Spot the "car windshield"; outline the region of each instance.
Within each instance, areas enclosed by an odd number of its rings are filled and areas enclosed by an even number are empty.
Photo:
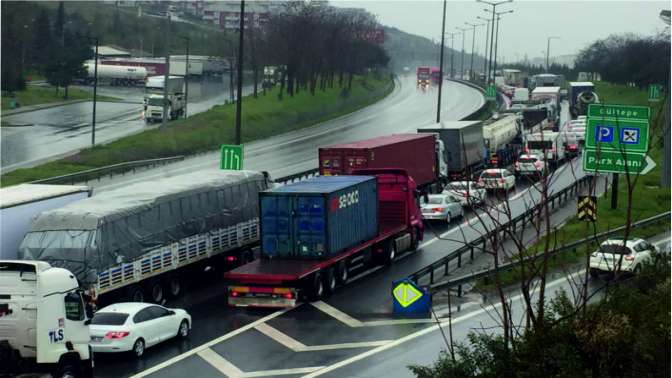
[[[606,244],[601,246],[600,245],[599,252],[605,253],[616,254],[630,254],[630,249],[622,245],[614,244]]]
[[[497,171],[485,171],[487,172],[483,172],[481,177],[486,179],[491,178],[501,178],[501,172]]]
[[[450,183],[449,186],[448,186],[450,190],[467,190],[468,188],[466,184],[464,183]]]
[[[443,202],[443,198],[441,197],[429,197],[427,202],[425,204],[433,205],[442,204]]]
[[[523,157],[525,158],[520,158],[518,161],[521,163],[534,163],[538,161],[538,159],[533,157]]]
[[[97,312],[94,316],[90,324],[99,325],[123,325],[130,314],[122,313],[117,313]]]

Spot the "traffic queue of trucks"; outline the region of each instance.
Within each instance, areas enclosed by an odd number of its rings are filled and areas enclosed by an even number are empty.
[[[515,186],[515,179],[506,167],[513,165],[518,151],[539,155],[550,164],[564,159],[561,135],[542,128],[546,119],[532,111],[530,117],[504,114],[491,122],[471,121],[445,122],[418,128],[416,134],[400,134],[319,148],[320,176],[293,184],[276,187],[265,172],[212,170],[133,184],[41,212],[32,221],[18,249],[18,261],[0,261],[0,328],[13,323],[13,334],[0,333],[0,352],[19,358],[30,358],[58,369],[86,369],[90,361],[83,297],[91,305],[124,300],[158,302],[181,295],[188,280],[214,268],[226,270],[228,304],[234,306],[293,307],[299,300],[319,300],[348,282],[350,276],[377,265],[392,263],[398,254],[415,250],[423,239],[424,227],[418,199],[426,193],[440,193],[449,181],[468,181],[479,175],[489,189],[508,190]],[[13,293],[29,292],[35,313],[20,325],[18,318],[27,310]],[[539,162],[525,154],[525,159],[537,167]],[[58,290],[58,295],[51,295],[51,288]],[[487,186],[493,181],[506,183]],[[254,259],[258,248],[260,258]],[[51,309],[60,306],[60,312]]]

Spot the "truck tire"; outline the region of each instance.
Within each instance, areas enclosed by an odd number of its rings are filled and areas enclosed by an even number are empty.
[[[309,287],[308,297],[309,301],[317,301],[322,299],[324,295],[324,283],[321,272],[317,271],[312,277]]]
[[[182,283],[179,277],[175,276],[173,276],[167,279],[167,289],[168,295],[172,298],[176,298],[180,296],[182,292]]]
[[[78,378],[82,377],[81,369],[78,362],[69,361],[69,362],[63,365],[64,366],[60,366],[56,374],[56,378]]]
[[[145,297],[143,292],[141,288],[137,285],[131,285],[128,289],[128,294],[127,296],[131,302],[143,302],[145,301]]]
[[[336,278],[339,285],[344,285],[346,284],[349,277],[349,270],[347,265],[347,261],[344,259],[338,263],[337,268]]]
[[[326,295],[333,293],[335,290],[337,285],[337,281],[335,273],[333,268],[329,268],[325,270],[325,274],[323,276],[325,292]]]
[[[151,302],[159,304],[163,302],[165,298],[164,293],[163,286],[160,280],[156,279],[149,282],[147,286],[147,292],[149,299]]]
[[[391,240],[385,249],[385,254],[384,259],[383,261],[385,265],[392,265],[397,254],[396,245],[396,243],[392,240]]]

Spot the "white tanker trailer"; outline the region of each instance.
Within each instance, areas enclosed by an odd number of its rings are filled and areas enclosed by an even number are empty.
[[[97,70],[98,82],[100,84],[105,83],[114,86],[121,86],[144,85],[147,77],[148,76],[147,71],[144,67],[112,65],[98,64]],[[95,63],[85,63],[85,66],[87,73],[86,77],[83,81],[87,84],[93,84],[94,81]]]

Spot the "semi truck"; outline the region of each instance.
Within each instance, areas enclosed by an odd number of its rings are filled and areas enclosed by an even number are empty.
[[[54,267],[43,261],[0,260],[0,376],[16,376],[22,374],[44,372],[56,377],[93,377],[93,367],[92,353],[89,344],[89,315],[86,310],[85,302],[74,275],[66,269]]]
[[[93,190],[86,186],[51,185],[37,184],[21,184],[0,189],[0,219],[4,220],[0,224],[0,259],[16,259],[20,244],[28,230],[32,219],[42,212],[64,206],[70,203],[84,199],[91,196]]]
[[[166,297],[177,297],[182,293],[185,282],[211,268],[228,268],[253,259],[252,249],[258,245],[259,237],[258,193],[270,187],[271,182],[267,174],[250,171],[207,170],[198,172],[129,185],[125,187],[103,192],[95,196],[52,210],[41,213],[32,224],[19,248],[19,259],[44,261],[72,272],[92,298],[98,303],[119,300],[162,302]]]
[[[430,77],[433,84],[439,84],[441,81],[441,72],[439,67],[431,67],[430,70]]]
[[[425,87],[430,85],[430,67],[423,66],[421,67],[417,67],[417,86]]]
[[[489,166],[495,168],[504,168],[514,163],[516,158],[521,153],[521,141],[519,137],[518,116],[514,114],[503,114],[495,117],[483,123],[483,139],[488,153],[487,157]]]
[[[434,186],[434,191],[441,191],[447,172],[447,167],[443,157],[443,142],[433,135],[423,134],[394,134],[392,135],[319,148],[319,170],[321,176],[349,175],[358,169],[383,168],[400,168],[405,170],[414,180],[418,187],[424,190]]]
[[[358,169],[353,176],[320,176],[260,193],[261,258],[226,273],[228,305],[240,307],[293,307],[301,300],[315,301],[326,297],[340,285],[345,285],[353,274],[380,264],[391,264],[399,252],[416,249],[423,236],[423,222],[417,204],[415,182],[403,169]]]
[[[186,104],[184,89],[184,82],[185,78],[181,76],[168,76],[167,89],[167,100],[164,99],[164,76],[152,76],[147,79],[145,87],[144,109],[145,119],[146,122],[161,121],[163,117],[163,111],[164,101],[167,102],[167,119],[174,119],[183,115]]]
[[[99,63],[97,67],[97,81],[99,85],[105,83],[114,86],[129,86],[144,85],[148,75],[147,70],[143,67],[115,65],[101,64]],[[95,63],[84,63],[86,70],[86,76],[83,80],[85,84],[92,85],[94,82],[96,71]]]
[[[588,106],[590,104],[599,102],[599,98],[595,92],[594,84],[591,82],[570,82],[568,94],[569,106],[570,113],[573,119],[574,119],[580,115],[586,115]]]
[[[483,137],[483,125],[482,121],[448,121],[434,124],[416,129],[418,133],[430,133],[436,135],[442,143],[444,147],[443,160],[446,164],[446,175],[450,181],[469,179],[471,175],[479,171],[483,168],[487,154]]]
[[[534,154],[540,156],[548,163],[553,166],[557,166],[565,157],[564,148],[564,139],[560,132],[543,131],[526,136],[524,152],[527,154]]]
[[[564,82],[565,80],[563,75],[558,75],[547,73],[543,73],[545,74],[540,74],[534,75],[530,81],[530,90],[534,90],[537,87],[560,87],[564,86]]]

